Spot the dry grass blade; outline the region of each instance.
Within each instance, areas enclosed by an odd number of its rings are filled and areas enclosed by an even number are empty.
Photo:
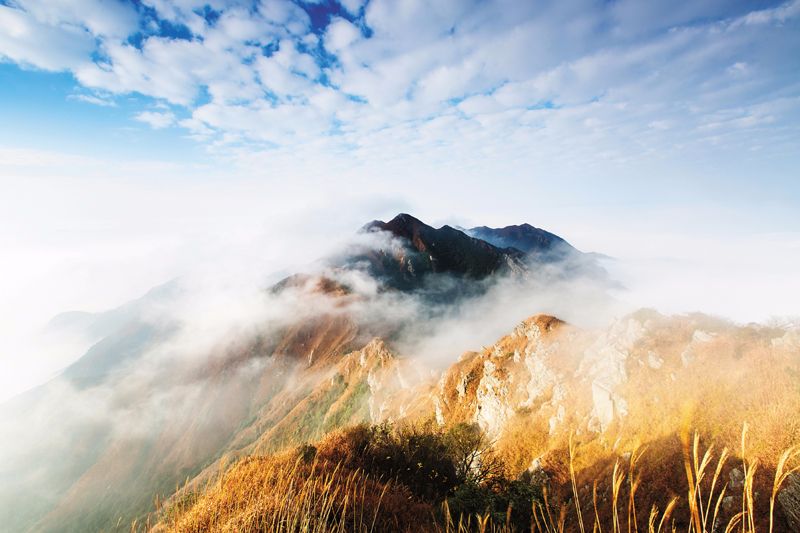
[[[678,497],[673,497],[666,507],[659,524],[657,531],[657,533],[661,533],[665,525],[669,523],[669,520],[676,506],[678,501]]]
[[[793,447],[784,451],[777,464],[772,489],[770,500],[769,515],[769,533],[773,533],[774,523],[774,513],[775,501],[779,492],[781,487],[789,476],[800,469],[800,464],[787,469],[787,464],[796,460],[800,454],[800,449]]]
[[[574,464],[575,452],[575,445],[572,434],[570,435],[569,442],[569,468],[575,506],[578,518],[578,523],[581,533],[585,533],[585,529],[577,486]]]
[[[597,499],[597,487],[598,483],[596,479],[593,484],[593,504],[595,523],[594,521],[593,533],[602,533],[602,528],[599,515]]]
[[[743,513],[740,512],[731,517],[724,533],[732,533],[735,528],[739,522],[743,520]]]
[[[658,507],[655,505],[653,505],[650,512],[648,520],[648,533],[656,533],[655,525],[658,518]]]
[[[621,533],[620,523],[618,513],[618,503],[620,490],[625,478],[625,474],[620,470],[619,461],[616,461],[612,473],[612,506],[613,528],[613,533]]]
[[[706,523],[710,513],[710,506],[713,500],[718,480],[719,480],[722,470],[729,456],[728,448],[723,448],[717,463],[709,492],[708,501],[705,511],[703,524],[704,530],[708,525],[711,531],[715,531],[720,507],[728,484],[724,485],[718,498],[715,506],[710,525]]]
[[[688,533],[703,533],[701,513],[699,509],[697,492],[702,472],[698,473],[699,463],[698,458],[699,436],[695,433],[691,445],[689,441],[688,432],[682,435],[682,446],[684,458],[684,465],[688,487],[688,497],[687,501],[689,508],[689,516],[690,522]]]
[[[635,495],[638,489],[641,480],[635,474],[636,468],[636,464],[643,454],[644,450],[639,450],[638,446],[632,450],[630,457],[630,461],[628,477],[629,483],[628,520],[628,533],[638,533],[638,523],[636,511]]]
[[[746,437],[748,429],[748,424],[744,422],[741,435],[741,454],[744,474],[746,480],[748,468],[746,458]],[[747,515],[747,494],[746,489],[743,489],[741,503],[741,522],[742,526],[741,529],[742,533],[746,533]]]

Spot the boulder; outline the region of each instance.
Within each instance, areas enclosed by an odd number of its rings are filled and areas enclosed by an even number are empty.
[[[800,475],[794,473],[789,475],[784,484],[777,497],[778,502],[781,510],[791,531],[800,531]]]

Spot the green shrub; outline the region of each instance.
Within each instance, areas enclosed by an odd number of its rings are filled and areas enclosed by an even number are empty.
[[[540,487],[524,480],[520,479],[511,481],[498,481],[492,485],[467,482],[457,487],[452,496],[447,499],[448,507],[452,522],[458,523],[460,517],[466,517],[478,515],[483,516],[489,513],[495,526],[504,525],[515,531],[529,531],[531,526],[533,502],[542,502],[542,492]]]
[[[453,461],[448,453],[442,433],[411,428],[396,428],[388,424],[370,427],[359,425],[348,429],[328,439],[321,446],[321,458],[336,463],[341,463],[348,468],[361,470],[372,476],[386,480],[390,479],[405,485],[415,496],[424,501],[442,501],[458,483],[458,479]]]

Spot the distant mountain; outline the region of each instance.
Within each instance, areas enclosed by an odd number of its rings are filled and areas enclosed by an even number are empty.
[[[539,264],[568,260],[572,263],[564,266],[564,273],[572,273],[595,262],[593,258],[577,250],[561,237],[527,224],[496,229],[483,226],[467,230],[446,225],[436,229],[409,214],[401,213],[387,222],[378,219],[361,227],[360,234],[379,234],[387,235],[387,240],[353,245],[325,259],[324,264],[333,271],[355,270],[364,272],[379,282],[384,289],[426,293],[438,301],[454,301],[455,297],[481,293],[485,285],[477,282],[487,281],[498,275],[524,276]],[[272,288],[277,291],[306,284],[313,278],[318,290],[328,293],[332,291],[349,292],[347,286],[327,278],[304,274],[295,274],[284,279]]]
[[[526,223],[519,225],[512,225],[501,228],[492,228],[484,226],[480,226],[465,230],[467,234],[475,238],[480,239],[500,248],[513,248],[530,255],[549,258],[560,258],[567,254],[580,253],[564,239],[554,234]]]
[[[95,342],[124,328],[129,327],[132,322],[140,321],[141,317],[151,309],[163,304],[167,304],[180,294],[181,286],[178,280],[174,279],[161,285],[154,287],[141,297],[110,310],[94,313],[82,311],[69,311],[58,314],[49,321],[45,328],[45,334],[72,333],[82,335],[87,341]]]
[[[363,227],[362,231],[369,233],[382,231],[390,234],[402,244],[402,250],[379,249],[351,258],[352,262],[366,261],[370,266],[370,273],[385,281],[392,287],[406,290],[417,288],[422,280],[429,274],[445,274],[479,281],[497,273],[525,271],[525,255],[521,250],[499,247],[480,239],[472,237],[457,229],[446,225],[436,229],[407,214],[399,214],[388,222],[373,221]]]

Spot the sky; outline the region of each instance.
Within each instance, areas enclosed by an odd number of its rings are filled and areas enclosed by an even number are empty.
[[[51,317],[65,310],[102,311],[139,296],[152,287],[187,272],[213,273],[229,282],[248,283],[314,259],[369,220],[408,211],[432,224],[501,225],[528,222],[559,234],[580,248],[611,254],[635,304],[676,312],[702,310],[744,322],[800,313],[800,25],[800,2],[660,1],[407,1],[49,0],[0,0],[0,345],[0,399],[46,379],[81,353],[77,345],[44,346],[41,331]]]

